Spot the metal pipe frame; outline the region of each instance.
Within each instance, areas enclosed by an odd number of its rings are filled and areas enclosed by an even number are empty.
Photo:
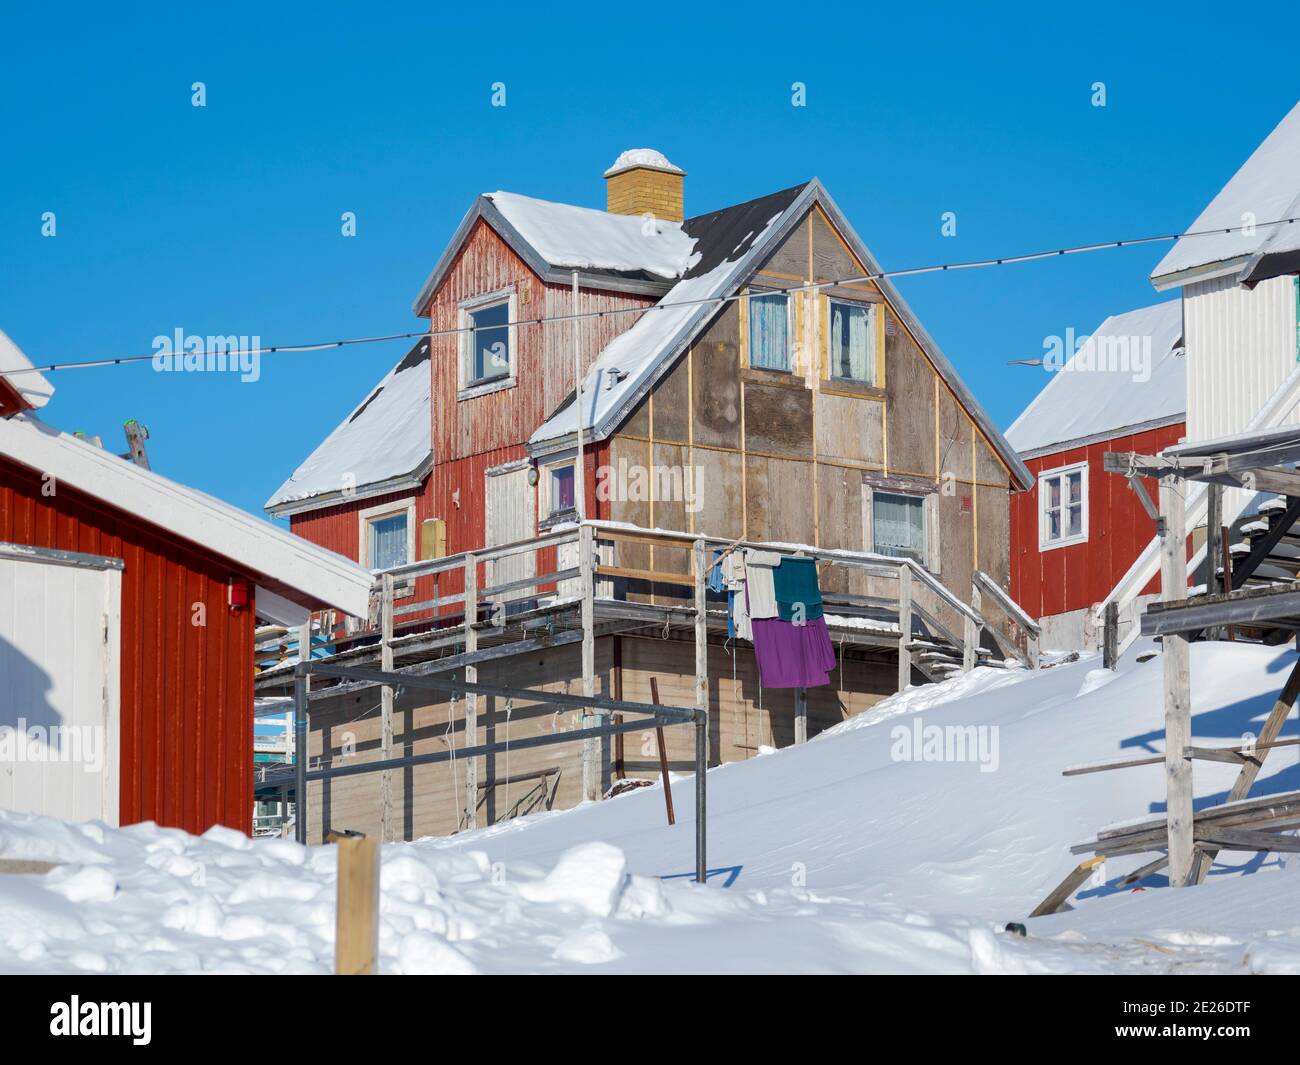
[[[449,761],[456,757],[471,758],[510,750],[531,749],[565,743],[581,742],[657,726],[692,723],[695,728],[696,796],[696,881],[703,884],[707,879],[706,828],[708,710],[679,708],[619,700],[501,687],[427,676],[413,676],[309,660],[295,665],[294,682],[296,841],[305,845],[308,837],[307,783]],[[563,733],[535,736],[351,765],[308,770],[309,691],[308,678],[314,674],[373,684],[422,688],[454,694],[471,694],[596,710],[601,715],[616,712],[642,714],[638,720],[603,724]]]

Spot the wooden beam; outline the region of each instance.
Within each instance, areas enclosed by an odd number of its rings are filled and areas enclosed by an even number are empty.
[[[594,620],[595,565],[593,528],[585,522],[580,529],[579,546],[579,562],[581,589],[581,619],[582,637],[581,660],[583,695],[588,698],[594,697],[595,651]],[[584,741],[582,760],[582,790],[585,801],[597,801],[600,797],[600,776],[598,772],[599,741],[593,738]],[[583,719],[584,728],[600,724],[599,715],[584,710]]]
[[[361,836],[337,839],[336,847],[338,860],[336,918],[336,975],[375,975],[378,971],[378,946],[380,859],[378,840]]]
[[[1254,830],[1223,828],[1196,834],[1196,842],[1203,847],[1208,865],[1218,850],[1300,853],[1300,837]]]
[[[1029,914],[1030,918],[1049,915],[1060,911],[1074,891],[1079,887],[1091,876],[1094,869],[1105,861],[1105,856],[1099,855],[1083,861],[1063,879],[1059,885]]]
[[[912,670],[912,655],[910,649],[913,621],[911,587],[911,570],[904,566],[898,573],[899,601],[898,687],[899,692],[903,691],[911,684]]]
[[[1165,753],[1167,799],[1166,816],[1171,885],[1186,886],[1193,871],[1193,792],[1192,763],[1182,755],[1191,741],[1190,710],[1190,666],[1188,642],[1185,635],[1169,634],[1163,638]],[[1187,566],[1184,491],[1177,477],[1167,476],[1160,483],[1160,507],[1164,529],[1161,548],[1162,596],[1164,600],[1185,599],[1187,590]]]
[[[478,559],[475,553],[466,553],[464,561],[464,583],[465,605],[464,622],[465,648],[467,654],[474,654],[478,648],[478,635],[476,627],[478,608]],[[472,756],[465,760],[465,783],[463,827],[468,830],[477,829],[477,764]],[[464,744],[467,748],[477,744],[477,693],[465,694]],[[465,665],[464,680],[469,683],[476,683],[478,679],[476,665]]]
[[[807,705],[807,693],[805,688],[798,687],[794,689],[794,744],[802,744],[807,742],[808,738]]]
[[[394,583],[391,573],[384,573],[381,582],[381,634],[380,667],[383,672],[393,671]],[[394,689],[390,684],[381,687],[381,757],[386,760],[393,758],[393,739]],[[393,774],[390,769],[381,773],[381,837],[384,842],[393,842]]]

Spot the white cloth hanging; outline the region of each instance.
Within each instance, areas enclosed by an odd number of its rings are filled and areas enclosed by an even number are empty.
[[[780,563],[780,557],[778,553],[751,550],[746,552],[745,561],[746,584],[748,592],[748,618],[753,619],[765,619],[779,616],[774,587],[774,567]]]

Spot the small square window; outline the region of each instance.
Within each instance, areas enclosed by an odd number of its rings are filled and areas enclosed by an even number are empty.
[[[387,569],[409,563],[409,538],[408,513],[403,511],[395,514],[368,519],[367,537],[369,566],[373,569]]]
[[[925,501],[923,497],[889,493],[877,491],[872,493],[872,522],[873,550],[877,553],[894,557],[909,558],[922,565],[926,565],[926,546]]]
[[[1087,510],[1087,464],[1082,464],[1042,473],[1039,478],[1040,547],[1046,549],[1084,542],[1088,537]]]
[[[791,370],[789,314],[789,297],[784,292],[760,295],[751,295],[748,300],[749,363],[751,367],[787,371]]]
[[[551,483],[550,514],[556,514],[575,509],[575,469],[573,464],[554,467],[551,470]]]
[[[510,347],[510,307],[509,300],[470,310],[466,311],[467,327],[473,330],[469,335],[470,343],[466,387],[500,379],[509,376],[511,370]]]
[[[875,306],[829,300],[828,361],[832,378],[870,384],[874,384],[876,359]]]

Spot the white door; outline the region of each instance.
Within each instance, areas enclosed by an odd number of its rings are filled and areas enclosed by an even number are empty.
[[[535,488],[528,483],[528,469],[526,465],[516,465],[486,472],[486,546],[490,547],[533,539],[535,533]],[[537,574],[535,551],[530,550],[488,563],[486,567],[487,587],[527,578]],[[496,602],[535,598],[535,589],[525,587],[490,597]]]
[[[0,543],[0,807],[77,821],[95,819],[117,825],[119,814],[119,678],[121,574],[118,561]]]

